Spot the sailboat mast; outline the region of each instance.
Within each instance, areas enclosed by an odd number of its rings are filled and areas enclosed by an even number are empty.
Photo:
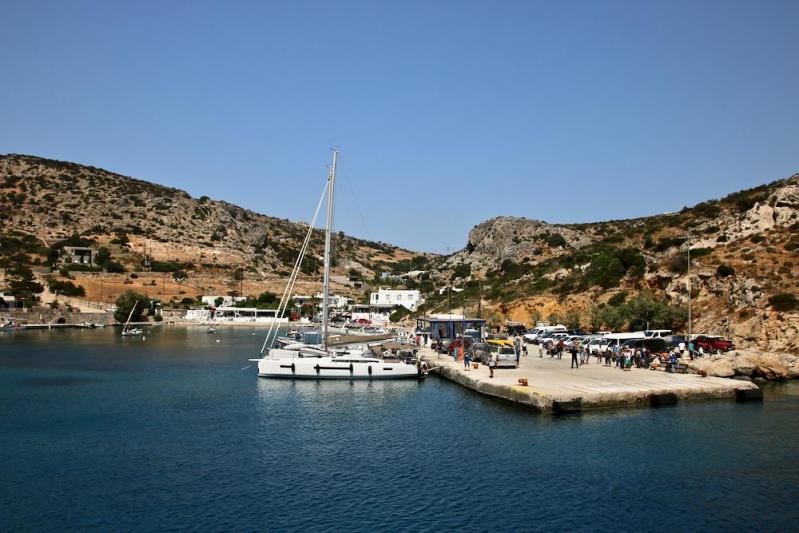
[[[138,303],[138,300],[136,300],[130,312],[122,331],[126,331],[130,322],[133,313]]]
[[[324,264],[323,311],[323,345],[326,351],[328,347],[328,330],[329,312],[328,305],[330,286],[330,269],[331,241],[333,221],[334,192],[338,151],[333,148],[332,164],[329,176],[327,211],[327,217],[325,239]]]

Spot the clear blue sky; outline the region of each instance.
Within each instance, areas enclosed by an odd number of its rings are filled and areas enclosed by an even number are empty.
[[[624,218],[669,211],[799,172],[799,1],[596,1],[208,2],[0,1],[0,153],[24,153],[84,163],[221,199],[275,216],[307,220],[323,184],[331,145],[342,149],[337,226],[348,233],[416,249],[441,252],[463,247],[472,226],[495,215],[515,215],[562,223]]]

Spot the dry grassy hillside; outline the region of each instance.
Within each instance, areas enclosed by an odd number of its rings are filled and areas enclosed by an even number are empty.
[[[0,267],[11,267],[16,264],[49,265],[54,259],[52,248],[78,242],[110,249],[113,261],[125,271],[106,275],[109,288],[121,284],[135,287],[141,284],[129,273],[151,270],[165,272],[184,271],[197,283],[164,294],[175,297],[212,289],[220,291],[228,287],[233,270],[241,270],[247,283],[258,284],[251,289],[280,286],[293,265],[308,224],[266,216],[208,197],[193,198],[184,191],[131,178],[93,167],[23,155],[8,155],[0,157]],[[361,240],[338,232],[333,236],[334,272],[340,281],[356,275],[367,282],[383,271],[408,269],[412,259],[418,264],[426,261],[426,256],[383,243]],[[319,279],[323,250],[323,231],[315,230],[303,269],[304,279],[310,282]],[[85,273],[72,273],[82,278],[90,295],[94,294],[93,276]],[[338,289],[359,293],[345,284]]]

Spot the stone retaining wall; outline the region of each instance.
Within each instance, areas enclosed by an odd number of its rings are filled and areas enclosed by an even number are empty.
[[[20,324],[46,324],[57,323],[61,317],[64,319],[64,323],[71,324],[79,324],[85,322],[107,324],[115,323],[112,313],[74,313],[63,310],[37,309],[26,310],[18,309],[0,312],[0,322],[6,322],[10,320]]]

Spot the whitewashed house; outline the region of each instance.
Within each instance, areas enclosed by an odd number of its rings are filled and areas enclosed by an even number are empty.
[[[217,307],[215,302],[218,298],[222,298],[222,303],[220,307],[229,307],[234,305],[235,303],[246,300],[246,297],[235,297],[224,295],[209,295],[205,296],[201,296],[201,300],[203,304],[209,307]]]
[[[415,311],[424,301],[419,290],[393,289],[378,288],[378,292],[372,292],[370,295],[370,304],[375,305],[387,305],[402,306],[411,311]]]
[[[328,299],[328,306],[332,308],[337,309],[346,308],[352,301],[351,299],[341,295],[330,293]],[[321,304],[322,302],[323,293],[320,292],[315,295],[316,300]]]

